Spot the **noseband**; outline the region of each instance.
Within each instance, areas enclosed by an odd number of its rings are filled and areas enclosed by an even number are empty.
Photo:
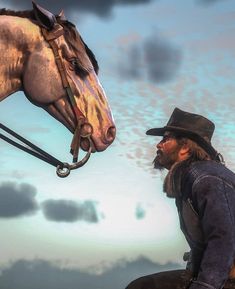
[[[84,124],[88,125],[91,127],[90,131],[92,131],[92,126],[88,123],[86,118],[79,108],[77,107],[75,97],[73,93],[66,74],[66,70],[63,62],[59,54],[59,48],[56,42],[56,39],[64,34],[64,30],[62,26],[58,24],[55,24],[55,28],[51,31],[46,30],[45,28],[41,27],[41,31],[44,38],[49,44],[52,49],[55,59],[56,64],[61,77],[63,88],[65,89],[69,102],[71,106],[76,119],[77,125],[75,129],[73,138],[71,144],[71,149],[70,151],[73,156],[73,163],[71,164],[66,163],[60,161],[25,139],[0,123],[0,129],[2,129],[15,138],[27,145],[27,147],[20,144],[1,134],[0,133],[0,138],[17,147],[46,162],[51,164],[56,167],[56,172],[59,177],[65,177],[69,175],[70,171],[81,167],[87,162],[91,155],[92,147],[91,133],[81,134],[81,129]],[[87,139],[89,143],[89,148],[85,156],[78,162],[78,156],[81,138]]]

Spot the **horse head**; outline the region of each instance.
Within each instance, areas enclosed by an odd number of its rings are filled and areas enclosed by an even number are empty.
[[[115,137],[115,126],[110,108],[104,91],[98,79],[98,64],[94,55],[82,39],[74,24],[66,20],[63,11],[57,16],[33,2],[33,11],[34,15],[33,24],[39,27],[34,34],[32,39],[25,52],[27,59],[24,66],[22,81],[22,86],[25,94],[31,102],[43,108],[75,134],[78,127],[78,122],[81,121],[79,128],[80,146],[84,151],[92,150],[92,152],[105,150],[113,141]],[[86,137],[87,134],[91,136],[91,142],[89,143]],[[72,94],[72,101],[68,96],[68,89],[69,87],[69,94]],[[51,46],[53,41],[54,48]]]

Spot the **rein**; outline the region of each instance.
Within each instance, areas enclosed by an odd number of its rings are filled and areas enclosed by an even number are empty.
[[[70,151],[73,156],[73,164],[62,162],[30,142],[24,138],[0,123],[0,129],[2,129],[6,132],[22,142],[28,146],[27,147],[16,142],[10,138],[0,133],[0,138],[4,140],[14,146],[52,165],[56,167],[56,172],[59,177],[67,177],[70,173],[70,171],[78,168],[83,166],[87,162],[90,157],[92,149],[92,145],[91,134],[81,135],[81,129],[83,124],[91,125],[86,122],[86,118],[79,108],[77,107],[75,98],[71,88],[66,74],[66,70],[63,62],[59,54],[59,48],[55,40],[64,34],[63,26],[56,24],[54,29],[51,32],[42,27],[41,28],[42,35],[49,44],[52,49],[55,59],[56,64],[61,77],[63,87],[65,90],[77,122],[77,126],[75,129]],[[84,158],[78,161],[78,156],[81,138],[87,138],[89,144],[89,148]]]

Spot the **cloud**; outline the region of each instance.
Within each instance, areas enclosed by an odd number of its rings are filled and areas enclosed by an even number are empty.
[[[92,201],[85,201],[82,203],[77,203],[73,201],[67,200],[48,200],[42,203],[42,209],[45,216],[47,220],[58,222],[66,222],[85,221],[91,223],[97,223],[98,221],[98,215],[96,209],[96,203]]]
[[[63,289],[67,288],[72,289],[82,288],[101,289],[108,289],[113,288],[113,284],[115,284],[115,289],[122,289],[126,287],[129,282],[141,276],[167,270],[179,268],[180,266],[172,263],[168,263],[164,265],[160,265],[159,263],[155,263],[144,257],[141,257],[134,261],[130,262],[123,260],[116,264],[111,268],[100,274],[97,274],[85,272],[78,269],[60,268],[52,263],[44,260],[36,260],[32,261],[20,260],[12,264],[6,268],[2,268],[0,278],[0,289],[10,288],[25,289],[35,289],[39,288],[48,289]]]
[[[198,3],[209,5],[207,4],[213,4],[217,2],[221,2],[221,0],[197,0]]]
[[[22,184],[18,185],[12,182],[6,182],[1,184],[0,189],[0,218],[8,218],[17,217],[25,215],[31,215],[35,213],[38,209],[37,203],[35,199],[36,193],[36,189],[34,186],[27,184]]]
[[[10,218],[31,215],[35,213],[40,209],[38,204],[35,198],[37,191],[35,187],[31,185],[27,184],[17,184],[13,182],[5,182],[0,185],[0,218]],[[77,203],[73,201],[69,200],[46,200],[41,204],[41,208],[46,219],[51,221],[62,222],[68,222],[83,221],[91,223],[97,223],[99,220],[98,214],[96,208],[96,202],[88,200],[81,203]]]
[[[40,0],[36,0],[35,2],[46,9],[56,14],[63,8],[65,12],[78,11],[76,12],[82,11],[92,13],[104,17],[109,16],[115,6],[122,5],[148,4],[153,0],[104,0],[100,1],[94,0],[81,0],[77,1],[69,0],[71,1],[65,0],[56,1]],[[19,9],[31,9],[32,5],[30,0],[20,0],[22,1],[14,0],[10,0],[4,3],[8,3],[14,7],[16,7]]]
[[[147,67],[148,78],[154,82],[163,82],[171,79],[175,76],[181,61],[181,55],[180,51],[169,43],[161,39],[156,37],[152,37],[151,39],[147,39],[144,45],[144,55]]]
[[[135,214],[137,219],[139,219],[139,220],[144,218],[146,214],[146,211],[139,203],[136,208]]]
[[[168,81],[173,79],[176,75],[180,66],[182,58],[182,54],[181,51],[166,40],[154,34],[148,38],[141,41],[130,44],[128,47],[126,45],[120,48],[121,53],[119,61],[117,65],[119,74],[123,78],[128,80],[132,79],[137,80],[142,80],[146,79],[154,83],[160,83]]]

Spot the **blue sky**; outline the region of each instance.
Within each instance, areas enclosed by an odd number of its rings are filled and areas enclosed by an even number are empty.
[[[92,289],[109,288],[114,279],[117,289],[122,288],[134,277],[171,267],[170,261],[183,266],[182,255],[188,248],[179,229],[174,201],[166,198],[162,191],[163,173],[153,171],[151,163],[156,151],[155,144],[159,139],[145,136],[145,131],[149,128],[165,125],[174,107],[204,115],[214,121],[216,126],[213,142],[215,148],[223,154],[228,168],[235,169],[235,155],[234,136],[235,131],[234,96],[235,86],[234,82],[235,68],[234,59],[235,5],[232,0],[210,1],[196,0],[108,1],[103,1],[97,8],[97,1],[82,1],[42,1],[38,3],[57,14],[62,7],[68,19],[75,23],[83,38],[98,58],[100,69],[99,77],[106,92],[117,127],[117,139],[105,152],[93,155],[84,168],[72,172],[68,178],[60,179],[56,176],[54,168],[16,149],[1,141],[0,192],[0,231],[2,283],[9,282],[8,276],[24,276],[33,289],[42,281],[27,276],[28,271],[39,273],[45,268],[56,276],[64,269],[64,282],[76,273],[81,278],[75,281]],[[39,108],[33,106],[20,91],[1,102],[0,110],[1,122],[8,126],[64,161],[70,161],[69,148],[72,136],[63,126]],[[30,1],[12,1],[0,1],[2,7],[17,9],[31,9]],[[122,278],[123,271],[131,273]]]

